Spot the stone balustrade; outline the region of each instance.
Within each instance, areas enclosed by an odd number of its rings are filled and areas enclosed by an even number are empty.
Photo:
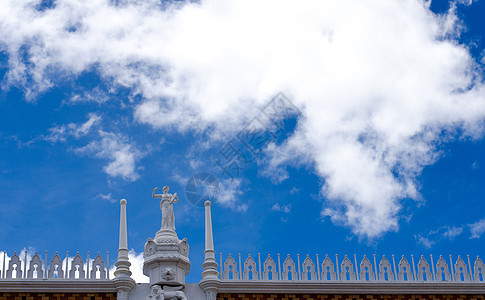
[[[397,263],[393,254],[389,259],[384,256],[378,260],[374,254],[370,259],[364,255],[359,264],[356,254],[352,257],[345,256],[340,262],[337,254],[333,260],[327,254],[320,263],[319,255],[315,255],[316,263],[308,255],[301,259],[299,253],[295,262],[289,255],[283,260],[278,253],[275,261],[269,254],[263,261],[259,253],[256,258],[250,255],[242,262],[240,253],[237,260],[229,254],[223,264],[223,257],[221,252],[220,257],[220,278],[223,282],[228,281],[274,281],[323,282],[327,281],[360,282],[412,282],[416,283],[423,282],[475,282],[484,284],[485,274],[485,265],[478,255],[472,266],[469,255],[466,256],[467,264],[459,255],[454,264],[450,254],[448,261],[441,255],[435,265],[431,254],[428,261],[423,255],[415,260],[412,254],[409,260],[402,256]]]
[[[94,258],[89,258],[89,252],[87,253],[86,262],[84,262],[78,251],[74,257],[69,257],[69,252],[67,252],[65,257],[63,258],[56,252],[49,262],[47,251],[45,252],[44,261],[36,251],[34,255],[29,255],[26,251],[20,255],[15,252],[13,256],[9,257],[6,252],[0,253],[3,263],[1,267],[0,280],[34,280],[38,279],[49,280],[109,280],[109,271],[106,267],[109,263],[109,252],[106,253],[107,263],[106,265],[99,252]]]

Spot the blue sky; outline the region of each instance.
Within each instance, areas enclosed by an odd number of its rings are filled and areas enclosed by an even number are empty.
[[[181,198],[175,205],[177,235],[188,238],[192,268],[188,282],[200,280],[204,241],[204,209],[191,203],[185,194],[186,183],[194,174],[212,174],[221,188],[214,200],[212,211],[216,252],[224,253],[317,254],[386,254],[483,255],[485,232],[484,195],[485,166],[484,143],[485,97],[484,69],[485,5],[484,1],[306,1],[295,3],[291,1],[202,1],[198,3],[146,1],[16,1],[0,3],[0,195],[0,248],[10,254],[26,247],[41,252],[110,252],[113,264],[118,243],[119,199],[127,198],[129,246],[138,254],[143,251],[143,245],[160,227],[161,215],[157,199],[151,199],[152,188],[166,185]],[[250,152],[240,143],[241,134],[256,123],[265,141]],[[275,119],[264,114],[265,108],[277,95],[292,112],[281,116],[281,127],[275,127]],[[227,175],[216,162],[229,166],[237,152],[239,174]],[[226,152],[231,144],[236,152]]]

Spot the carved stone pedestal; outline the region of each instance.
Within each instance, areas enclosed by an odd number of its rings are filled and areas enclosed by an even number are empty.
[[[189,247],[186,239],[179,240],[174,230],[165,229],[158,231],[153,241],[150,237],[144,247],[144,258],[143,273],[150,278],[150,285],[185,286],[185,276],[190,272],[190,262],[188,257],[189,251]]]
[[[185,276],[190,272],[190,262],[188,258],[189,247],[186,239],[179,240],[174,230],[164,230],[158,231],[153,241],[150,237],[144,247],[144,259],[143,272],[150,278],[151,292],[147,297],[147,300],[161,300],[176,299],[185,300],[186,298],[182,290],[185,286]]]

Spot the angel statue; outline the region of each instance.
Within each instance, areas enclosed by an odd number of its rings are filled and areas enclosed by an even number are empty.
[[[172,194],[168,194],[169,186],[163,186],[163,194],[154,194],[158,187],[154,188],[152,195],[153,198],[161,198],[160,206],[162,214],[162,222],[161,229],[168,229],[175,230],[174,212],[172,203],[176,203],[179,200],[176,193]]]

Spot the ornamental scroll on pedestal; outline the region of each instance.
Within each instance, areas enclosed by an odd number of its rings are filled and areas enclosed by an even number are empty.
[[[175,230],[175,222],[173,205],[178,201],[177,193],[169,194],[169,186],[164,186],[162,194],[156,194],[157,188],[152,191],[152,197],[160,199],[160,207],[162,215],[161,227],[153,239],[149,238],[144,247],[144,256],[143,273],[150,278],[151,292],[147,299],[154,299],[159,298],[162,294],[164,299],[186,299],[182,290],[185,285],[185,276],[190,272],[189,247],[186,238],[179,240]]]

